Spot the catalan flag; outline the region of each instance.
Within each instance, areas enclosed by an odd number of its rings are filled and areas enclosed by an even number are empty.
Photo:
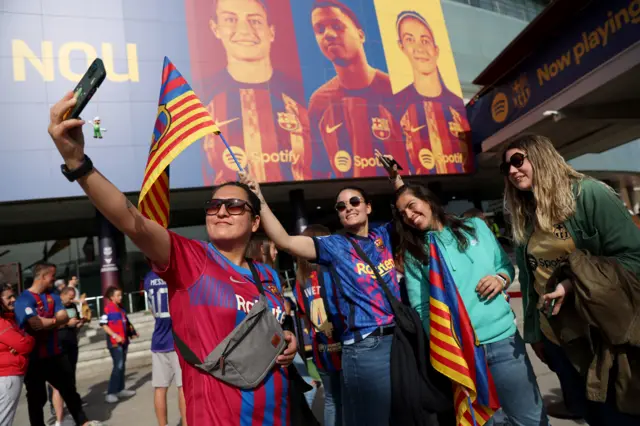
[[[147,165],[145,171],[139,199],[139,209],[144,216],[161,224],[166,228],[169,223],[169,164],[185,149],[190,145],[210,133],[221,133],[206,109],[183,77],[170,60],[165,56],[156,122],[154,127]]]
[[[494,382],[488,368],[484,351],[480,346],[467,312],[450,272],[442,256],[434,236],[430,236],[429,242],[430,258],[430,359],[434,368],[451,379],[454,389],[454,405],[458,426],[484,425],[500,407]]]

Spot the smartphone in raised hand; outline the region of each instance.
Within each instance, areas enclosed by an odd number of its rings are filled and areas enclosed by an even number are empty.
[[[77,101],[76,105],[65,113],[63,120],[80,118],[80,115],[106,77],[106,70],[103,62],[100,58],[96,58],[92,63],[82,78],[73,91]]]
[[[384,156],[380,151],[376,149],[375,153],[378,157],[383,165],[386,169],[392,169],[394,165],[397,166],[397,170],[403,170],[402,166],[394,159],[392,158],[390,159]]]

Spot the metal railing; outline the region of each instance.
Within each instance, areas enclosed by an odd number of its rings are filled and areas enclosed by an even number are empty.
[[[128,308],[127,312],[132,313],[142,311],[149,311],[147,296],[146,298],[146,291],[142,290],[127,293],[123,293],[123,299],[126,299],[128,302]],[[87,297],[85,300],[88,304],[92,311],[96,312],[96,317],[100,317],[102,306],[101,302],[104,296],[97,296],[95,297]],[[138,305],[134,305],[134,298],[137,296],[142,296],[144,300],[144,310],[136,309]]]
[[[529,22],[533,20],[546,6],[550,2],[542,0],[449,0],[451,1],[468,5],[519,19]]]

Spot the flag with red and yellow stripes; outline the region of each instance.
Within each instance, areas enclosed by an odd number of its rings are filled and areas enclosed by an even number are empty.
[[[430,360],[434,368],[452,380],[454,391],[454,407],[458,426],[484,425],[500,406],[495,385],[487,365],[485,353],[476,336],[469,317],[451,274],[443,258],[434,235],[429,236],[430,263],[429,279],[430,283]]]
[[[162,83],[159,98],[157,116],[153,132],[150,151],[141,189],[138,208],[144,216],[158,223],[167,228],[169,224],[169,212],[170,208],[169,193],[169,164],[185,149],[194,142],[211,133],[219,134],[220,131],[206,109],[183,77],[170,60],[165,56],[162,77]]]

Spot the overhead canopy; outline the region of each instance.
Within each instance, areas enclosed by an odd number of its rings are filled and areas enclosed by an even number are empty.
[[[537,133],[549,137],[567,160],[589,152],[601,152],[640,137],[640,17],[640,0],[610,0],[606,1],[556,0],[541,13],[473,82],[484,86],[467,107],[474,143],[477,147],[480,163],[495,163],[495,154],[506,140],[523,132]]]

